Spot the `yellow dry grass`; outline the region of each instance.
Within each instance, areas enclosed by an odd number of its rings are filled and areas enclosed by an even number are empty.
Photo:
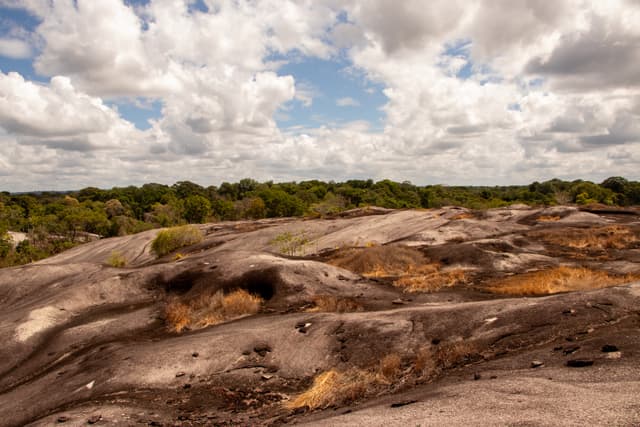
[[[640,275],[613,275],[607,272],[588,269],[561,266],[556,268],[521,274],[498,280],[489,285],[486,289],[495,293],[513,295],[545,295],[563,292],[604,288],[622,284],[640,279]]]
[[[541,222],[553,222],[558,221],[562,218],[559,216],[554,216],[544,215],[540,215],[536,220],[536,221]]]
[[[364,307],[352,298],[344,298],[331,295],[318,295],[313,298],[314,307],[313,307],[306,311],[313,312],[336,312],[341,313],[362,311]]]
[[[334,369],[321,373],[315,378],[311,387],[307,390],[285,404],[287,408],[292,409],[307,407],[310,409],[325,408],[336,405],[339,405],[354,401],[366,395],[370,387],[375,383],[376,379],[374,375],[367,371],[354,368],[343,372]]]
[[[426,261],[422,253],[415,249],[400,245],[384,245],[382,246],[373,246],[362,248],[353,248],[341,250],[329,261],[329,263],[368,277],[377,277],[399,275],[404,274],[408,269],[425,263]]]
[[[398,354],[390,354],[381,359],[379,367],[379,372],[385,380],[389,381],[396,378],[400,372],[401,368],[401,358]]]
[[[422,347],[415,353],[414,364],[414,373],[419,377],[427,376],[435,371],[435,365],[434,356],[431,350],[427,347]]]
[[[258,313],[263,302],[260,297],[253,295],[242,289],[238,289],[226,295],[219,291],[213,294],[202,294],[186,301],[182,301],[176,298],[169,301],[165,308],[165,317],[168,328],[176,332],[180,332],[186,329],[198,329],[217,324],[243,316]]]
[[[544,242],[577,249],[626,249],[639,242],[640,242],[640,233],[628,227],[620,225],[605,226],[582,229],[577,229],[563,230],[557,233],[539,233],[538,235]]]
[[[478,348],[474,343],[466,341],[457,341],[459,342],[448,343],[440,345],[435,352],[434,357],[435,361],[434,362],[438,367],[445,368],[450,368],[464,361],[469,359],[478,352]]]
[[[406,292],[434,292],[446,287],[451,287],[460,284],[466,283],[468,280],[466,273],[460,269],[445,271],[440,270],[439,264],[431,264],[428,269],[422,269],[413,274],[409,274],[399,278],[393,282],[394,286],[402,288]]]
[[[464,212],[451,217],[451,220],[455,220],[470,219],[475,218],[475,215],[472,213],[468,212]]]
[[[407,292],[432,292],[444,288],[467,282],[467,277],[464,271],[459,269],[443,271],[439,263],[430,263],[419,250],[401,245],[388,245],[362,248],[353,248],[341,251],[329,262],[333,264],[371,278],[381,278],[390,277],[395,279],[393,284]]]

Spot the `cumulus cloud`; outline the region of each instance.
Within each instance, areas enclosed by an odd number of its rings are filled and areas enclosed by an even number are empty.
[[[391,2],[384,0],[319,0],[205,1],[208,11],[190,7],[190,1],[152,0],[135,6],[121,0],[22,0],[0,0],[0,6],[25,8],[41,22],[32,33],[16,32],[0,37],[0,54],[16,58],[33,57],[34,70],[50,82],[34,83],[15,73],[0,74],[0,173],[9,189],[47,188],[46,174],[55,174],[58,188],[181,180],[188,179],[207,184],[250,176],[260,179],[343,179],[365,177],[431,182],[492,184],[562,177],[585,178],[619,174],[638,179],[637,163],[640,150],[640,81],[636,69],[640,59],[640,6],[631,0],[594,1],[566,0],[550,3],[531,0],[472,2],[453,0]],[[302,80],[282,73],[278,67],[286,61],[310,57],[349,62],[355,85],[381,85],[386,98],[382,131],[358,122],[337,125],[331,117],[314,129],[294,124],[281,130],[273,117],[289,114],[292,108],[312,108],[318,91]],[[151,129],[140,131],[114,108],[129,98],[160,104],[160,116],[151,120]],[[359,106],[355,97],[335,98],[336,107]]]
[[[99,147],[120,145],[120,141],[114,138],[114,134],[123,130],[132,130],[132,125],[121,119],[115,111],[104,105],[101,100],[76,91],[68,78],[60,76],[53,78],[48,86],[26,81],[18,74],[13,72],[8,74],[0,73],[0,125],[4,130],[17,136],[26,143],[33,144],[42,143],[56,148],[81,151]]]
[[[29,44],[25,41],[13,38],[0,38],[0,56],[18,59],[24,59],[28,58],[32,56],[32,50]]]

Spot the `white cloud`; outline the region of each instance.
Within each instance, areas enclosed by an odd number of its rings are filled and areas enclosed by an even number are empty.
[[[28,58],[32,56],[32,50],[29,44],[22,40],[11,38],[0,38],[0,56],[3,56],[18,59],[24,59]]]
[[[617,174],[638,180],[640,89],[636,64],[640,61],[640,8],[636,2],[564,0],[550,4],[528,0],[481,1],[437,0],[426,6],[419,0],[398,2],[321,0],[206,1],[210,13],[190,10],[187,0],[154,0],[134,8],[119,0],[65,1],[31,0],[0,0],[4,6],[24,7],[42,20],[34,34],[10,33],[5,50],[0,39],[0,54],[28,58],[36,49],[35,71],[52,79],[49,84],[29,82],[17,74],[0,74],[0,174],[7,189],[50,188],[46,176],[56,176],[58,189],[188,179],[206,184],[252,176],[258,179],[339,179],[366,177],[429,182],[494,184],[562,177],[599,178]],[[278,66],[289,57],[302,58],[309,56],[350,61],[356,77],[381,86],[386,96],[384,131],[374,131],[361,123],[335,124],[330,116],[315,129],[279,129],[273,117],[297,106],[312,107],[318,91],[304,82],[278,73]],[[112,101],[140,98],[160,102],[161,114],[147,131],[139,131],[109,106]],[[357,99],[346,97],[334,100],[340,107],[359,106]],[[456,77],[463,69],[471,74],[466,78]],[[465,45],[453,54],[447,48]]]
[[[353,98],[349,97],[343,97],[336,100],[336,105],[342,107],[355,107],[360,106],[360,102],[357,100]]]
[[[32,144],[41,144],[56,148],[83,151],[99,148],[117,146],[122,143],[116,137],[120,132],[133,130],[133,126],[120,118],[116,112],[103,104],[101,100],[76,91],[68,78],[59,76],[52,79],[50,84],[46,86],[26,81],[18,73],[0,74],[0,126],[18,137],[22,142]]]

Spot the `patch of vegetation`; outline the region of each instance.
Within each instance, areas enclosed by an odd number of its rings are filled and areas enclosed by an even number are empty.
[[[305,246],[311,242],[305,232],[301,231],[296,233],[289,232],[285,232],[278,235],[271,241],[271,244],[277,247],[279,252],[286,255],[294,256],[303,254]]]
[[[0,266],[10,266],[35,261],[96,238],[132,234],[153,228],[178,226],[190,222],[225,220],[255,219],[291,216],[326,216],[361,207],[376,206],[387,208],[436,208],[448,205],[455,205],[473,209],[483,209],[522,203],[530,205],[581,204],[593,203],[624,206],[640,204],[640,182],[627,180],[622,177],[611,177],[599,184],[581,180],[568,182],[556,179],[519,186],[474,187],[433,185],[419,186],[406,182],[362,180],[351,180],[339,183],[314,180],[299,182],[263,183],[247,178],[235,183],[224,182],[219,186],[204,187],[190,181],[180,181],[170,186],[152,183],[140,186],[116,187],[109,190],[90,187],[77,191],[59,193],[41,192],[26,194],[0,193]],[[28,245],[16,246],[6,238],[6,231],[27,233]]]
[[[381,246],[370,246],[363,248],[349,248],[339,250],[329,261],[329,263],[367,277],[377,277],[398,276],[408,273],[406,272],[428,262],[422,253],[416,249],[411,248],[403,245],[383,245]]]
[[[354,368],[343,372],[333,369],[320,374],[315,378],[311,387],[286,404],[289,409],[294,409],[306,407],[312,409],[325,408],[336,405],[342,405],[356,401],[366,395],[370,388],[376,381],[376,376],[367,371]]]
[[[163,256],[183,247],[198,243],[203,240],[203,235],[201,231],[198,227],[191,225],[174,227],[160,231],[152,243],[151,249],[159,256]]]
[[[381,358],[379,363],[368,368],[353,367],[343,370],[331,369],[320,374],[315,377],[310,387],[285,404],[288,409],[293,410],[301,408],[320,409],[351,404],[367,396],[378,395],[382,392],[397,390],[397,386],[401,384],[406,385],[409,381],[422,382],[434,377],[444,370],[475,361],[480,357],[477,346],[474,342],[466,341],[457,341],[439,344],[435,349],[427,347],[420,347],[415,354],[404,357],[397,353],[390,353]]]
[[[113,267],[118,268],[122,268],[126,266],[127,265],[127,261],[123,254],[119,251],[116,250],[112,251],[107,261],[107,264]]]
[[[257,313],[263,303],[263,299],[242,289],[239,289],[225,295],[222,291],[211,294],[203,294],[185,301],[178,298],[170,299],[165,308],[165,320],[169,329],[175,332],[181,332],[186,329],[194,330],[217,324],[240,317]]]
[[[413,271],[409,271],[404,275],[393,282],[394,286],[402,288],[406,292],[434,292],[444,288],[466,283],[469,281],[466,272],[461,269],[453,269],[445,271],[441,270],[439,264],[429,264],[420,266]]]
[[[311,312],[336,312],[340,313],[351,312],[356,312],[363,311],[364,307],[354,299],[345,297],[338,297],[331,295],[318,295],[313,298],[314,307],[308,310]]]
[[[558,221],[562,218],[559,216],[542,215],[537,218],[536,217],[536,221],[541,222],[553,222]]]
[[[369,246],[362,248],[353,248],[341,250],[336,253],[329,263],[362,275],[366,277],[389,278],[393,280],[394,286],[400,287],[406,292],[433,292],[445,287],[449,287],[468,282],[468,278],[463,269],[450,269],[444,272],[438,263],[429,262],[419,250],[401,245],[383,245],[381,246]]]
[[[401,357],[397,354],[393,353],[388,355],[381,359],[379,368],[379,372],[385,380],[390,381],[394,380],[399,374],[401,369]]]
[[[640,275],[615,275],[602,271],[580,268],[562,266],[556,268],[520,274],[497,280],[486,287],[489,291],[500,294],[517,295],[532,295],[532,296],[553,294],[563,292],[596,289],[619,285],[640,279]]]
[[[540,232],[533,235],[539,237],[546,243],[550,243],[575,249],[597,249],[601,250],[610,249],[628,249],[640,245],[640,234],[637,229],[633,229],[627,226],[619,225],[600,226],[602,227],[581,228],[565,229],[560,232]]]

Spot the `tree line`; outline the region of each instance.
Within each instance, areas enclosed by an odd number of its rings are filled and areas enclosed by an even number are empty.
[[[452,186],[436,185],[418,186],[408,182],[361,180],[350,180],[340,183],[315,180],[282,183],[262,182],[247,178],[235,183],[224,182],[219,186],[204,187],[189,181],[180,181],[170,186],[156,183],[108,189],[91,187],[63,193],[39,192],[20,194],[0,192],[0,267],[21,264],[44,258],[94,238],[126,235],[154,228],[214,221],[305,216],[326,216],[356,207],[377,206],[388,208],[435,208],[447,205],[454,205],[477,209],[493,208],[518,203],[533,205],[548,205],[572,203],[584,205],[594,203],[623,206],[640,204],[640,183],[620,177],[611,177],[598,184],[584,180],[568,181],[554,179],[523,186]],[[25,233],[27,239],[16,245],[9,236],[8,231]]]

